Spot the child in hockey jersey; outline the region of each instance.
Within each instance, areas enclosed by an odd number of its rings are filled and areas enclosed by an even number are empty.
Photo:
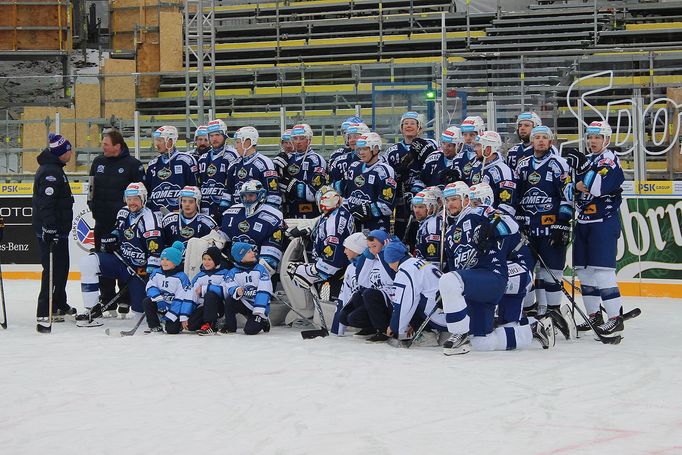
[[[221,253],[219,248],[213,246],[208,248],[202,256],[202,264],[200,272],[194,278],[192,284],[192,294],[194,301],[197,305],[189,318],[189,330],[196,330],[198,335],[210,335],[217,331],[216,323],[218,318],[224,314],[225,291],[223,287],[228,271],[221,266]]]
[[[144,307],[150,332],[163,332],[158,312],[164,314],[166,332],[170,334],[177,334],[189,328],[188,320],[194,306],[191,295],[190,282],[181,267],[184,248],[182,242],[175,241],[172,246],[163,250],[161,256],[161,268],[152,273],[146,287],[147,297],[144,301]]]
[[[248,335],[255,335],[262,331],[269,332],[270,328],[268,317],[270,308],[269,303],[272,292],[272,284],[268,272],[258,261],[253,245],[243,242],[235,242],[230,249],[235,265],[227,274],[224,286],[226,295],[225,304],[225,326],[221,329],[220,333],[235,333],[237,329],[236,313],[243,314],[247,319],[243,332]]]

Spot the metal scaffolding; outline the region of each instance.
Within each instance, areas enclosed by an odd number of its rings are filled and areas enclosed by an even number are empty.
[[[185,75],[186,136],[190,141],[192,128],[205,123],[206,98],[208,98],[210,112],[215,113],[215,45],[216,41],[215,26],[215,0],[186,0],[184,13]],[[196,68],[192,68],[191,64],[196,64]]]

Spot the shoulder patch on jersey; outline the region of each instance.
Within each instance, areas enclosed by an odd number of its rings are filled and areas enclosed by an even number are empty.
[[[165,227],[176,222],[177,222],[178,218],[179,218],[179,214],[175,213],[169,213],[163,217],[162,222],[162,227]]]
[[[266,170],[263,175],[267,178],[268,177],[275,177],[278,175],[277,171],[273,170]]]
[[[158,237],[161,235],[161,232],[157,230],[151,230],[143,233],[143,237],[145,238]]]

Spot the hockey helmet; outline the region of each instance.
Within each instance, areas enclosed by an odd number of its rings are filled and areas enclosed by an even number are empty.
[[[142,182],[133,182],[128,185],[125,190],[123,200],[125,204],[128,197],[139,197],[143,206],[145,206],[147,201],[148,194],[147,190],[145,186]]]
[[[184,186],[180,191],[178,199],[179,203],[181,203],[183,198],[194,198],[196,202],[197,210],[199,210],[202,197],[201,192],[199,188],[195,186]]]
[[[528,121],[532,123],[533,127],[542,126],[542,121],[537,113],[529,111],[530,112],[524,112],[518,115],[516,123],[517,127],[523,121]]]
[[[313,135],[312,128],[307,124],[298,124],[293,127],[291,134],[292,138],[298,137],[302,136],[310,140],[312,139]]]
[[[494,194],[492,189],[488,183],[482,182],[469,187],[469,199],[472,201],[478,200],[484,205],[492,206],[494,199]]]
[[[500,136],[497,132],[493,131],[485,131],[476,138],[475,143],[480,144],[483,152],[489,145],[491,148],[491,153],[498,153],[502,145],[502,140]]]
[[[324,213],[327,213],[334,210],[340,206],[342,202],[342,198],[338,191],[331,186],[325,185],[318,190],[316,194],[316,200],[319,210]]]
[[[404,113],[401,117],[400,122],[400,127],[402,127],[405,120],[411,119],[416,121],[418,126],[420,129],[424,127],[424,123],[425,123],[423,115],[417,112],[413,111],[409,111]]]
[[[259,137],[258,131],[254,127],[250,126],[246,126],[238,129],[234,135],[234,140],[239,142],[243,144],[247,139],[251,141],[251,146],[254,147],[257,145]]]
[[[441,138],[441,143],[452,143],[459,144],[463,142],[462,132],[460,128],[456,126],[450,126],[442,133]]]
[[[206,125],[199,125],[195,131],[194,136],[194,140],[201,136],[208,136],[208,132],[207,127]]]
[[[165,125],[167,126],[162,126],[155,130],[153,134],[153,138],[163,138],[166,143],[170,140],[173,141],[173,145],[177,144],[178,134],[177,127],[173,126]]]
[[[461,122],[460,129],[462,133],[475,133],[479,135],[485,131],[485,123],[483,119],[479,116],[468,116]]]
[[[381,152],[382,142],[381,138],[379,134],[375,132],[371,132],[361,136],[357,139],[356,146],[358,148],[368,147],[374,152],[375,147],[378,147]]]
[[[260,205],[265,201],[266,195],[266,191],[261,182],[257,180],[249,180],[240,187],[239,194],[241,203],[244,205],[246,211],[246,215],[249,216],[253,215]],[[247,196],[255,194],[256,195],[255,199],[247,198]]]
[[[227,137],[227,127],[224,121],[219,119],[214,119],[209,122],[207,126],[208,135],[216,133],[219,133],[226,137]]]
[[[554,140],[554,135],[552,131],[549,127],[541,125],[542,126],[537,126],[532,129],[530,137],[533,139],[533,137],[540,134],[544,134],[548,136],[550,140]]]

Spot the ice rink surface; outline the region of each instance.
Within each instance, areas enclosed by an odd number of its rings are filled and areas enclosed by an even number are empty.
[[[76,328],[72,322],[55,324],[49,336],[35,332],[35,302],[40,284],[30,281],[5,281],[10,328],[0,331],[0,443],[3,454],[159,454],[194,453],[248,454],[403,454],[454,453],[489,454],[682,454],[682,300],[625,298],[625,311],[639,306],[644,314],[627,323],[623,341],[619,346],[602,345],[589,334],[571,343],[559,338],[554,350],[543,351],[537,342],[527,351],[482,353],[445,357],[439,348],[395,349],[383,344],[374,346],[350,337],[303,340],[295,329],[276,327],[268,335],[248,336],[144,335],[141,329],[135,337],[117,338],[105,336],[104,328],[130,329],[133,320],[107,320],[101,328]],[[69,282],[70,305],[81,308],[78,282]]]

